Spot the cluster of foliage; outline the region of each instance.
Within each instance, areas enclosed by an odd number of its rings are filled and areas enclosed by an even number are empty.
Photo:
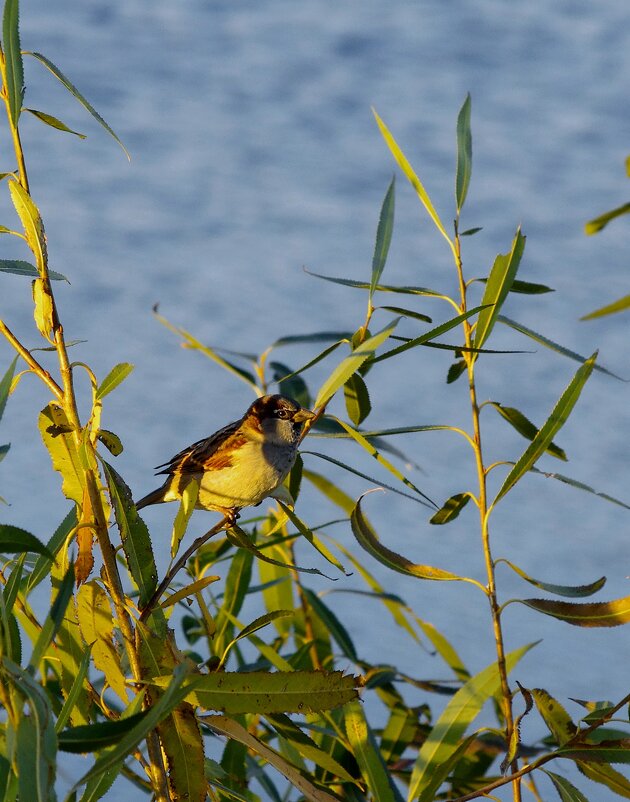
[[[222,520],[177,558],[190,515],[191,497],[184,496],[173,525],[171,568],[162,583],[158,579],[148,531],[121,476],[103,456],[103,447],[115,457],[123,448],[117,435],[100,427],[103,400],[131,373],[131,364],[119,364],[100,382],[84,362],[71,362],[51,283],[65,278],[49,270],[43,222],[29,188],[18,124],[25,110],[57,129],[69,131],[56,117],[24,107],[23,55],[41,62],[115,138],[114,133],[61,71],[42,54],[20,51],[17,0],[5,0],[0,63],[2,94],[18,169],[2,174],[23,231],[1,230],[24,240],[33,261],[0,260],[0,271],[32,278],[35,324],[48,349],[36,358],[1,320],[0,330],[17,354],[0,383],[0,416],[24,373],[36,374],[53,396],[39,417],[39,430],[72,508],[46,544],[15,526],[0,525],[0,703],[0,797],[5,800],[55,800],[63,751],[94,756],[89,769],[67,793],[67,801],[102,799],[117,779],[158,800],[257,800],[256,788],[268,799],[351,800],[468,800],[510,784],[518,801],[524,784],[538,800],[537,779],[547,776],[564,802],[586,799],[571,781],[547,767],[559,758],[574,761],[581,773],[624,797],[630,797],[630,781],[610,764],[630,762],[630,730],[610,724],[630,702],[588,701],[578,722],[545,689],[511,685],[508,674],[534,643],[506,653],[502,615],[508,602],[499,602],[490,532],[491,513],[547,452],[562,461],[565,453],[552,441],[569,416],[590,374],[602,367],[500,314],[508,292],[540,294],[549,288],[516,279],[526,240],[518,229],[508,252],[497,256],[486,279],[465,279],[461,243],[476,230],[460,231],[459,222],[471,175],[470,97],[458,115],[455,225],[449,235],[421,182],[382,120],[375,116],[385,142],[451,251],[460,297],[418,287],[381,284],[393,229],[395,184],[392,180],[381,207],[370,279],[320,278],[365,294],[368,312],[358,328],[331,339],[330,333],[285,337],[255,358],[227,356],[160,318],[178,337],[248,384],[258,396],[276,387],[317,412],[311,436],[344,438],[393,476],[391,489],[432,508],[431,524],[443,525],[456,518],[470,501],[477,509],[486,583],[404,558],[382,544],[359,501],[298,459],[287,484],[295,502],[305,480],[337,507],[363,550],[403,578],[398,586],[418,580],[467,582],[476,588],[496,645],[495,658],[479,672],[470,673],[450,642],[397,594],[387,593],[363,562],[329,533],[332,523],[307,525],[288,502],[278,501],[263,515],[237,524]],[[471,412],[471,431],[449,426],[421,426],[370,431],[361,426],[372,411],[367,381],[372,366],[428,344],[450,350],[455,357],[448,370],[448,384],[467,393]],[[427,640],[452,676],[452,684],[418,680],[391,667],[366,663],[336,610],[308,586],[308,576],[320,571],[299,565],[296,544],[306,541],[343,577],[347,564],[366,582],[363,594],[380,603],[414,649]],[[540,428],[516,408],[478,400],[476,375],[495,325],[505,325],[579,363],[577,372]],[[452,431],[469,445],[477,488],[453,495],[438,509],[396,465],[405,461],[388,436],[439,429]],[[587,597],[602,589],[605,579],[577,587],[543,583],[504,560],[522,579],[552,597],[518,599],[534,611],[582,627],[613,626],[630,621],[630,598],[588,603],[553,599]],[[483,409],[493,410],[528,442],[519,458],[489,465],[485,463],[480,419]],[[375,297],[392,293],[417,301],[444,302],[451,313],[438,325],[415,308],[375,304]],[[312,347],[326,340],[326,347],[294,371],[271,352],[298,343]],[[535,708],[549,733],[537,743],[521,743],[520,721]],[[308,383],[309,369],[346,350],[312,398]],[[438,716],[407,698],[417,690],[451,697]],[[93,390],[90,408],[81,415],[75,395],[75,375],[88,373]],[[42,616],[33,604],[33,593],[44,581],[51,583],[51,608]],[[241,620],[245,599],[254,594],[265,612],[247,624]],[[387,712],[383,727],[373,726],[358,693]],[[430,328],[412,339],[395,334],[401,320]],[[478,719],[485,702],[494,702],[495,727],[481,727]],[[345,396],[347,420],[326,411],[337,393]],[[436,340],[446,332],[461,331],[461,344],[452,347]],[[493,470],[506,475],[493,498],[487,480]],[[552,476],[592,494],[595,490],[564,475]],[[376,315],[386,322],[375,334],[369,329]],[[112,541],[109,524],[113,521],[120,545]],[[469,297],[481,286],[481,298],[472,305]]]

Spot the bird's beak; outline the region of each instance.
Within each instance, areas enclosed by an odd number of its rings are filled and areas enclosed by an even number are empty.
[[[304,408],[300,408],[293,416],[293,421],[300,423],[312,419],[316,414],[309,410]]]

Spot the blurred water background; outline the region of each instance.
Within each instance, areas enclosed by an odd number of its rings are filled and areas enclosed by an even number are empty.
[[[488,0],[386,0],[314,3],[138,0],[22,0],[22,48],[42,52],[64,71],[119,134],[133,156],[129,164],[119,148],[34,60],[26,60],[27,106],[51,113],[89,137],[83,142],[25,119],[23,130],[32,191],[45,219],[52,268],[69,276],[72,285],[55,286],[67,338],[87,340],[73,350],[73,358],[88,362],[101,378],[120,360],[135,363],[133,376],[107,400],[103,424],[118,432],[126,448],[116,465],[138,497],[154,487],[152,466],[241,414],[253,398],[249,389],[196,352],[182,351],[176,338],[154,320],[152,305],[207,344],[256,353],[283,335],[324,330],[353,330],[364,320],[364,294],[310,278],[302,269],[358,279],[368,278],[379,207],[395,167],[369,110],[375,106],[412,162],[446,224],[454,217],[455,118],[467,92],[473,96],[473,176],[462,225],[484,229],[465,241],[464,267],[468,277],[486,275],[497,253],[507,251],[518,224],[529,238],[519,277],[553,286],[557,292],[538,297],[511,295],[504,313],[586,356],[600,348],[600,363],[629,378],[627,314],[585,323],[578,316],[628,293],[628,218],[618,221],[595,238],[583,235],[584,221],[628,199],[622,161],[630,150],[630,28],[626,1],[540,0],[517,4]],[[530,477],[509,495],[493,517],[495,556],[507,556],[537,578],[570,585],[608,576],[602,599],[628,595],[628,510],[548,479]],[[543,687],[562,698],[618,699],[628,691],[628,641],[616,631],[578,630],[514,605],[505,617],[509,648],[543,638],[513,675],[526,685]],[[68,510],[33,424],[48,395],[36,381],[26,379],[8,404],[0,434],[13,445],[1,468],[2,519],[46,539]],[[541,463],[628,502],[629,386],[595,373],[557,442],[568,451],[568,466],[548,458]],[[372,372],[373,428],[432,423],[470,424],[464,384],[444,385],[449,353],[417,348],[405,361],[384,363]],[[383,541],[409,558],[484,579],[473,505],[448,528],[429,527],[426,510],[389,493],[366,500],[366,509]],[[493,341],[494,348],[525,348],[531,353],[486,358],[479,365],[480,395],[516,407],[540,425],[578,366],[504,328]],[[414,582],[394,575],[364,556],[372,571],[452,640],[473,673],[489,663],[493,650],[483,602],[469,585]],[[455,292],[456,284],[448,249],[405,180],[399,175],[394,236],[384,281]],[[359,655],[370,661],[390,660],[415,677],[444,678],[440,662],[411,643],[374,604],[339,595]],[[456,436],[433,432],[395,440],[424,470],[410,473],[412,480],[438,501],[473,486],[473,462]],[[30,347],[36,347],[26,280],[9,274],[2,279],[0,315]],[[516,459],[526,443],[487,410],[488,459]],[[162,568],[166,564],[173,505],[146,510]],[[314,441],[307,444],[391,481],[347,443]],[[305,485],[299,513],[313,525],[336,516],[335,509]],[[501,569],[501,598],[539,595]],[[440,321],[450,313],[443,303],[421,298],[414,307]],[[277,357],[295,368],[314,353],[307,348],[284,349]],[[345,490],[357,497],[368,486],[363,480],[336,473]],[[18,244],[3,238],[3,257],[27,258]],[[1,193],[2,224],[14,225],[7,193]],[[337,526],[334,535],[354,549],[350,526]],[[334,363],[330,360],[312,372],[312,391]],[[356,577],[340,578],[334,589],[361,587]],[[4,371],[13,354],[0,342],[0,370]],[[192,525],[195,533],[212,519],[196,512]],[[406,321],[399,330],[411,337],[424,329]],[[1,170],[13,169],[7,141]],[[310,550],[302,550],[302,564],[318,564]],[[326,465],[307,455],[309,468],[327,471]],[[330,590],[330,581],[311,581],[314,590]],[[542,733],[537,722],[525,736]]]

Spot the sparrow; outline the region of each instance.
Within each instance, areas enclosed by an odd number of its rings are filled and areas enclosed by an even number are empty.
[[[186,487],[192,479],[199,481],[199,491],[195,508],[220,512],[233,520],[238,517],[239,508],[257,505],[279,488],[295,462],[304,422],[314,417],[314,413],[287,397],[280,395],[265,395],[252,403],[242,418],[227,425],[208,437],[197,442],[177,454],[167,462],[156,467],[156,475],[166,474],[167,478],[163,485],[136,502],[137,510],[149,505],[181,499]]]

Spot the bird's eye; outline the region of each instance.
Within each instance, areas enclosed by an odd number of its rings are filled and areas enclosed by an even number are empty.
[[[281,408],[281,409],[276,410],[276,416],[282,419],[288,419],[290,416],[290,411],[286,409]]]

